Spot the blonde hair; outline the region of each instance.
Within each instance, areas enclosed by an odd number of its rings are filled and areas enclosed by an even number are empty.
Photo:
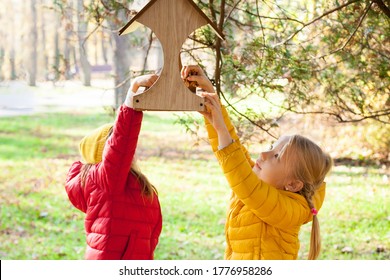
[[[142,194],[148,197],[153,198],[154,194],[158,194],[157,189],[153,186],[155,185],[151,184],[147,177],[142,173],[138,165],[137,165],[135,160],[133,159],[130,172],[135,176],[141,185],[142,187],[142,191],[141,189]]]
[[[286,162],[293,162],[289,175],[294,179],[299,180],[303,183],[303,187],[298,193],[303,196],[306,200],[310,209],[314,209],[314,204],[312,200],[314,194],[319,187],[323,184],[325,177],[329,172],[334,164],[329,154],[325,153],[319,146],[307,138],[299,135],[293,135],[284,147],[282,152]],[[319,222],[316,214],[313,214],[310,245],[308,260],[316,260],[321,250],[321,242]]]
[[[133,160],[131,164],[130,172],[136,177],[138,181],[141,185],[141,192],[143,195],[148,197],[152,199],[154,195],[154,194],[158,194],[157,190],[154,186],[141,171],[139,167],[136,162],[136,160],[134,157]],[[85,185],[86,179],[90,169],[94,164],[87,163],[82,166],[80,173],[81,186],[82,184],[83,188]],[[107,141],[107,140],[111,135],[113,131],[113,127],[111,127],[105,140]]]

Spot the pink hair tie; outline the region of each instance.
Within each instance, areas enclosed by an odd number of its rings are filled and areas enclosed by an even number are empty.
[[[318,212],[314,207],[313,209],[312,207],[311,212],[313,215],[317,215],[318,213]]]

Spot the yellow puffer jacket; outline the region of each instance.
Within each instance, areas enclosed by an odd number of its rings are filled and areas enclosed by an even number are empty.
[[[217,134],[212,125],[205,119],[206,127],[211,145],[232,191],[225,229],[227,245],[224,258],[230,260],[254,260],[258,259],[271,260],[288,260],[297,259],[300,245],[298,237],[300,227],[312,220],[312,214],[304,197],[298,194],[277,189],[261,181],[252,170],[254,164],[245,148],[240,142],[225,108],[223,107],[223,116],[231,136],[235,141],[230,145],[219,151]],[[325,182],[317,191],[313,198],[315,207],[318,211],[322,205],[325,195]]]

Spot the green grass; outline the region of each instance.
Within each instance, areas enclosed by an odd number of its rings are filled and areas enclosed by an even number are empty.
[[[0,118],[0,259],[83,259],[85,247],[85,238],[83,224],[83,214],[71,205],[64,190],[64,183],[67,171],[72,162],[79,159],[78,142],[85,133],[100,125],[113,119],[102,112],[88,111],[84,113],[71,114],[61,113],[43,114],[24,117]],[[173,113],[145,113],[137,154],[138,161],[143,171],[158,188],[163,214],[163,230],[155,255],[156,259],[222,259],[225,245],[224,229],[225,213],[230,194],[227,184],[207,144],[194,145],[195,141],[187,135],[182,127],[173,124],[176,118]],[[383,167],[362,167],[336,166],[328,179],[327,197],[319,215],[323,245],[321,259],[390,259],[390,194],[388,169]],[[307,254],[311,223],[302,227],[300,259],[305,259]]]

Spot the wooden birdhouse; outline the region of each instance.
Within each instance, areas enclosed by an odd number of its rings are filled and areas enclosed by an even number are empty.
[[[192,0],[152,0],[143,8],[119,31],[119,35],[130,33],[137,25],[142,24],[146,26],[152,30],[160,41],[163,52],[164,66],[158,79],[153,86],[141,93],[134,96],[134,108],[138,110],[165,111],[204,111],[204,100],[200,97],[192,92],[185,86],[183,81],[180,76],[181,67],[180,54],[182,46],[189,35],[202,26],[209,24],[216,34],[222,39],[224,39],[223,35],[216,26],[202,11]]]

